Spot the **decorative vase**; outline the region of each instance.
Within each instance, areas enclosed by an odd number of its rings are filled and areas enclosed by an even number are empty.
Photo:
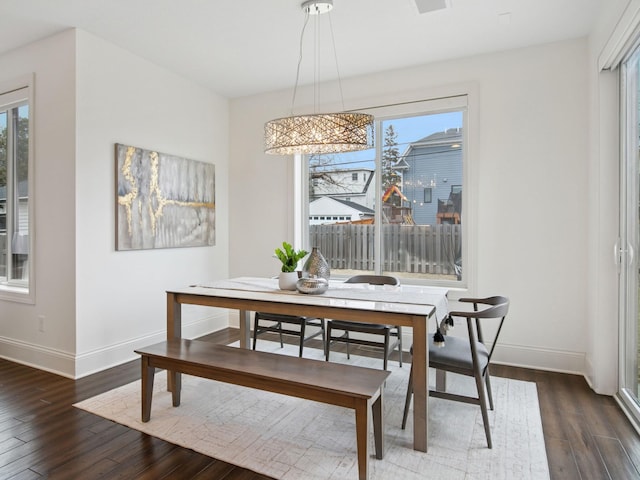
[[[311,294],[322,294],[327,290],[329,285],[327,280],[323,278],[319,277],[303,277],[297,281],[297,289],[300,293]]]
[[[314,277],[323,278],[328,281],[330,277],[330,269],[328,263],[317,247],[313,247],[311,252],[303,267],[303,277]]]
[[[298,280],[298,272],[294,271],[295,272],[280,272],[278,279],[278,285],[281,290],[296,290],[296,284]]]

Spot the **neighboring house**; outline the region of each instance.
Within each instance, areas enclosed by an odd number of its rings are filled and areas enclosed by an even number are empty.
[[[371,209],[355,202],[342,200],[334,197],[324,196],[309,203],[309,224],[313,225],[352,222],[373,219],[375,211]]]
[[[358,169],[330,170],[312,172],[310,199],[314,200],[324,196],[329,196],[335,199],[339,199],[359,204],[369,208],[374,208],[375,204],[375,170],[360,168]]]
[[[442,132],[438,132],[411,143],[398,162],[402,167],[398,169],[402,179],[401,184],[401,190],[407,200],[402,206],[411,206],[411,214],[415,223],[421,225],[430,225],[440,223],[460,223],[460,202],[462,191],[462,128],[453,128]]]
[[[24,235],[28,234],[28,184],[25,180],[18,183],[18,197],[19,202],[18,209],[19,232]],[[6,233],[7,196],[7,191],[6,186],[0,186],[0,234]]]
[[[402,199],[402,205],[384,212],[385,223],[405,223],[423,225],[432,225],[440,223],[460,223],[461,214],[462,176],[462,132],[460,128],[454,128],[434,133],[410,144],[402,156],[394,166],[401,178],[399,188]],[[375,171],[367,169],[346,169],[344,170],[329,170],[313,174],[310,198],[315,199],[310,204],[309,220],[311,225],[348,221],[349,212],[344,211],[346,204],[358,204],[370,209],[375,209]],[[315,203],[324,197],[345,201],[345,205],[337,205],[331,202]],[[355,215],[363,212],[353,212],[352,220],[356,219]]]
[[[4,234],[6,231],[6,214],[7,210],[6,199],[6,187],[0,187],[0,234]]]
[[[13,265],[15,269],[14,278],[24,278],[23,276],[27,271],[25,268],[29,251],[28,220],[28,184],[25,180],[18,184],[18,228],[12,239],[11,248],[11,252],[20,257],[14,257]],[[7,239],[6,226],[7,218],[7,190],[6,186],[0,186],[0,277],[7,277]]]

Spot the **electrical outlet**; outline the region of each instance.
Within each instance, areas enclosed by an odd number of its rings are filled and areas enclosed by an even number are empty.
[[[38,315],[38,331],[41,332],[45,332],[45,316],[43,315]]]

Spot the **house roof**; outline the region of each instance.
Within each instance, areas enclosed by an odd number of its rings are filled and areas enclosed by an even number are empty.
[[[355,202],[340,199],[333,197],[329,197],[333,200],[343,204],[360,212],[363,213],[372,215],[375,214],[375,211],[367,207],[362,205]]]
[[[444,131],[436,132],[411,143],[410,145],[413,146],[428,144],[435,144],[454,143],[462,141],[462,128],[451,128]]]

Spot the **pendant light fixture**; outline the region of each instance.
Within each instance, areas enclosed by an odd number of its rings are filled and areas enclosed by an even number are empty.
[[[264,127],[265,143],[265,153],[280,155],[336,153],[363,150],[373,147],[373,125],[374,119],[372,115],[354,112],[324,113],[316,113],[294,116],[293,114],[302,58],[302,46],[305,31],[310,15],[318,16],[329,12],[333,7],[333,0],[309,0],[302,3],[302,8],[305,13],[305,19],[300,38],[300,52],[292,101],[291,116],[272,120],[266,123]],[[338,71],[338,82],[340,89],[341,100],[344,106],[340,76]],[[335,43],[333,43],[333,32],[331,28],[332,41],[335,55]],[[314,77],[314,93],[317,88]]]

